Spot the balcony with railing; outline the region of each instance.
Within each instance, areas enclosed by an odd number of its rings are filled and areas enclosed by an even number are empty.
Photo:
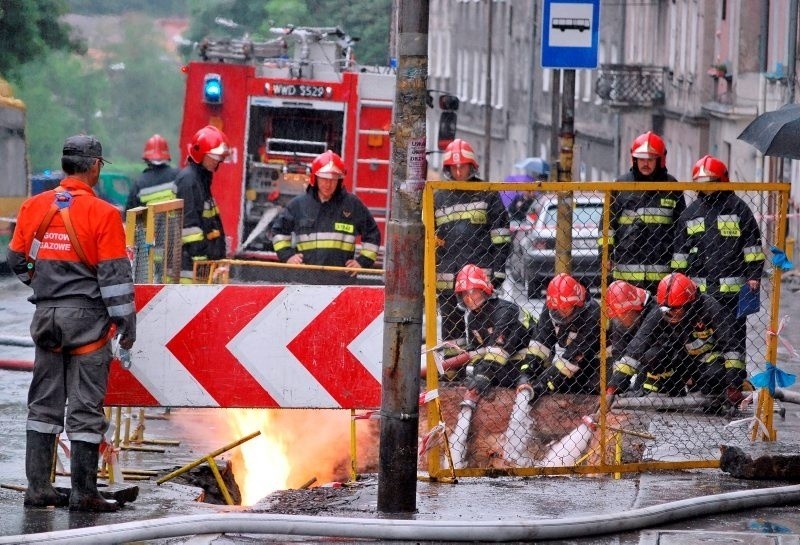
[[[634,106],[642,107],[664,105],[665,94],[664,68],[659,66],[645,65],[611,64],[603,64],[600,68],[595,88],[597,95],[610,105],[619,107]]]

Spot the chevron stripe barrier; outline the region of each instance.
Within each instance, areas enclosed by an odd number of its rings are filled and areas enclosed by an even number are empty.
[[[112,364],[106,405],[117,406],[219,407],[232,408],[334,408],[369,409],[380,407],[380,386],[383,337],[384,287],[356,286],[260,285],[136,285],[137,341],[131,352],[132,366],[126,370],[115,360]]]

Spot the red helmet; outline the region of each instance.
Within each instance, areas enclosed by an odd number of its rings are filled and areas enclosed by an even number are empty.
[[[683,307],[694,300],[697,294],[697,285],[689,278],[681,273],[672,273],[661,280],[658,285],[657,290],[657,301],[660,306],[671,309]]]
[[[158,134],[155,134],[146,141],[142,159],[149,162],[170,161],[171,157],[168,144],[165,138]]]
[[[479,166],[476,160],[474,151],[470,144],[461,139],[455,139],[447,146],[444,153],[443,164],[445,166],[469,164],[473,165],[477,169]]]
[[[648,293],[647,291],[621,280],[617,280],[610,284],[606,293],[606,304],[608,317],[612,319],[616,318],[629,311],[642,311],[647,301]]]
[[[484,270],[477,266],[472,264],[468,264],[463,267],[457,275],[455,285],[455,293],[462,293],[474,289],[480,289],[488,295],[492,295],[493,291],[493,287]]]
[[[341,179],[345,176],[346,172],[345,166],[343,161],[339,155],[330,150],[327,150],[315,158],[311,164],[311,171],[309,180],[310,186],[316,186],[316,179],[317,175],[326,178],[337,177]]]
[[[728,170],[724,162],[710,155],[706,155],[695,163],[692,172],[692,177],[693,181],[704,182],[729,182]]]
[[[222,161],[230,154],[230,149],[225,134],[220,130],[214,126],[208,125],[197,131],[193,137],[188,149],[189,155],[194,162],[200,164],[206,155],[210,155],[215,159]]]
[[[565,311],[570,312],[575,308],[584,306],[586,298],[586,288],[574,278],[565,273],[559,273],[549,282],[546,293],[546,305],[548,309],[563,312]]]
[[[633,142],[631,146],[631,155],[632,159],[638,158],[653,159],[660,159],[660,167],[665,168],[667,151],[663,139],[651,131],[649,131],[638,136]]]

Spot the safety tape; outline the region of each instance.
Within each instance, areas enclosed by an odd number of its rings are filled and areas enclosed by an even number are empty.
[[[780,321],[776,332],[767,329],[767,334],[770,335],[776,336],[779,342],[787,349],[789,353],[792,357],[796,358],[800,357],[800,355],[795,349],[790,342],[780,335],[782,331],[789,321],[789,315],[785,315]]]

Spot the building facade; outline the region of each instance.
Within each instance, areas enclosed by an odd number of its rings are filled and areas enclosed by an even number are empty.
[[[601,0],[601,22],[597,70],[575,70],[575,84],[573,180],[611,180],[630,168],[629,146],[636,136],[651,129],[663,137],[668,149],[667,168],[678,180],[689,180],[694,162],[708,152],[728,163],[731,181],[800,180],[800,162],[766,157],[737,137],[756,116],[796,100],[795,76],[798,14],[789,12],[796,3],[763,0],[653,0],[645,2],[615,2]],[[456,94],[460,99],[457,136],[470,141],[479,157],[485,179],[500,180],[513,172],[514,164],[527,156],[557,159],[561,94],[557,71],[540,68],[543,0],[430,0],[429,52],[429,88]],[[800,214],[800,183],[793,183],[791,210]],[[796,216],[790,223],[790,235],[799,236]],[[434,154],[430,162],[437,168],[441,162]],[[433,126],[429,141],[436,142]]]

